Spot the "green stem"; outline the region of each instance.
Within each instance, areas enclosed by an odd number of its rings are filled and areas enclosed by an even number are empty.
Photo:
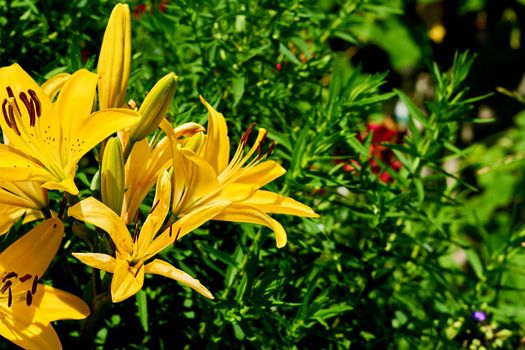
[[[124,160],[124,164],[126,163],[128,159],[133,147],[135,143],[135,142],[130,139],[129,139],[126,145],[123,155]]]

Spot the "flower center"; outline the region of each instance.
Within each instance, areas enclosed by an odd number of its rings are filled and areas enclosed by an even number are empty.
[[[19,276],[16,272],[13,271],[9,272],[3,272],[3,276],[1,280],[0,296],[0,300],[5,300],[7,297],[7,304],[9,308],[13,303],[13,293],[16,296],[22,296],[22,299],[25,299],[27,306],[31,306],[33,297],[37,290],[39,280],[37,275],[26,274]]]
[[[11,87],[7,85],[6,90],[9,98],[3,100],[2,105],[2,113],[7,125],[18,135],[21,135],[15,116],[15,114],[18,118],[22,118],[22,112],[20,109],[20,105],[17,100]],[[27,93],[23,91],[19,93],[18,98],[26,109],[29,116],[30,124],[31,128],[35,126],[36,118],[41,116],[42,112],[42,108],[41,103],[35,91],[28,88]]]

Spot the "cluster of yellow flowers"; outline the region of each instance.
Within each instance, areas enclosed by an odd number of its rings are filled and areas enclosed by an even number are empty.
[[[197,280],[163,260],[152,259],[155,255],[209,220],[218,220],[262,224],[274,230],[278,248],[286,244],[286,231],[269,213],[316,217],[311,208],[292,199],[260,188],[286,172],[280,165],[268,159],[271,147],[264,153],[262,148],[267,132],[260,128],[253,146],[248,145],[250,126],[230,160],[230,145],[225,118],[201,97],[208,112],[207,130],[197,123],[187,123],[174,128],[165,117],[177,87],[178,77],[171,73],[160,79],[147,95],[139,108],[125,102],[131,59],[130,12],[127,5],[118,4],[112,12],[103,40],[96,73],[82,69],[71,74],[59,74],[40,86],[17,64],[0,68],[0,99],[2,103],[1,127],[4,141],[0,146],[0,210],[4,215],[0,217],[0,234],[6,233],[12,225],[22,217],[25,222],[42,221],[0,254],[0,334],[14,343],[25,348],[60,348],[60,341],[50,322],[61,319],[83,319],[91,313],[87,304],[78,297],[38,282],[59,248],[65,231],[62,221],[68,216],[106,231],[115,246],[111,251],[72,254],[86,265],[113,274],[110,291],[112,302],[120,302],[137,293],[142,288],[145,273],[161,275],[179,281],[211,299],[213,295]],[[100,178],[101,198],[90,197],[81,200],[74,180],[78,163],[85,154],[100,143],[101,147]],[[69,208],[56,214],[48,209],[48,190],[64,191]],[[154,199],[149,214],[139,230],[133,222],[139,206],[156,185]],[[148,139],[159,127],[165,136]],[[132,235],[128,228],[128,224],[136,227]]]

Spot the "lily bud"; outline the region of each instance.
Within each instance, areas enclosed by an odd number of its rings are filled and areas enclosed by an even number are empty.
[[[203,132],[200,132],[188,138],[186,143],[184,145],[185,148],[192,150],[195,154],[200,154],[202,148],[205,144],[206,136]]]
[[[133,128],[130,135],[130,141],[135,142],[140,141],[156,129],[164,117],[169,108],[171,102],[176,91],[178,83],[178,77],[173,73],[169,73],[157,82],[148,94],[139,109],[139,114],[141,115],[141,119]]]
[[[102,161],[101,176],[101,186],[102,202],[105,204],[119,215],[121,211],[124,196],[125,180],[124,160],[122,147],[120,141],[116,136],[108,140],[105,147]]]
[[[131,33],[130,12],[128,4],[117,4],[112,11],[108,24],[105,31],[98,62],[97,71],[99,78],[98,87],[99,105],[100,109],[120,107],[123,105],[126,93],[130,71],[131,53]]]
[[[206,129],[201,125],[197,123],[192,122],[188,122],[179,126],[174,129],[175,136],[178,138],[183,136],[190,137],[194,135],[199,132],[204,132]]]

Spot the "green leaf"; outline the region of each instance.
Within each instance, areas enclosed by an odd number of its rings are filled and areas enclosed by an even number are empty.
[[[140,322],[144,331],[149,332],[148,317],[147,296],[145,291],[142,288],[136,295],[136,303],[138,310],[138,314]]]
[[[233,94],[234,98],[233,107],[237,106],[237,105],[243,96],[244,95],[245,87],[245,78],[243,77],[237,77],[233,78]]]
[[[281,43],[280,43],[279,47],[280,53],[284,56],[291,62],[297,65],[301,65],[301,63],[293,53],[285,46]]]

